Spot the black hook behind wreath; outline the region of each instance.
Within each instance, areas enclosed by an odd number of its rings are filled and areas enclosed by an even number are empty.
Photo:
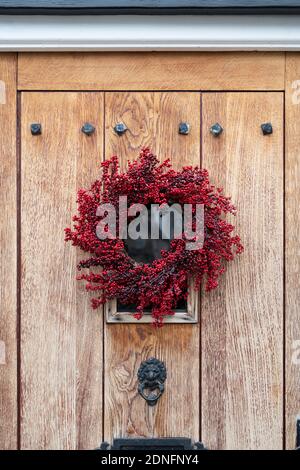
[[[138,378],[139,382],[138,389],[139,394],[145,399],[149,406],[154,406],[163,393],[164,391],[164,383],[167,376],[165,364],[161,361],[155,358],[149,358],[140,365],[138,372]]]

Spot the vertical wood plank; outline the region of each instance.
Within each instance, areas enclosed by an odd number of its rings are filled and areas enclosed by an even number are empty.
[[[209,170],[211,176],[218,186],[223,186],[226,194],[231,195],[238,208],[238,217],[233,222],[242,238],[245,252],[230,265],[217,291],[203,294],[202,303],[202,411],[203,439],[208,448],[245,449],[281,449],[283,439],[283,238],[283,93],[207,93],[203,97],[203,166]],[[217,139],[209,133],[209,127],[218,120],[224,128],[223,134]],[[261,123],[271,121],[275,132],[269,136],[263,136],[260,127]]]
[[[102,393],[103,359],[103,309],[95,311],[91,307],[90,300],[93,295],[87,292],[84,283],[76,283],[76,292],[76,378],[76,449],[95,449],[102,440],[103,425],[102,421],[103,415],[102,403],[103,399]],[[80,127],[86,122],[92,123],[96,129],[95,133],[91,136],[85,136],[80,132],[78,136],[79,144],[79,150],[76,163],[77,170],[76,179],[76,191],[82,187],[87,188],[99,176],[101,163],[103,159],[104,139],[104,93],[79,93],[77,98],[79,103],[79,108],[76,123]],[[87,256],[82,251],[78,250],[76,264]],[[75,266],[72,266],[72,276],[76,275]],[[76,200],[73,193],[72,201]],[[69,245],[69,249],[75,249]]]
[[[154,93],[154,134],[152,138],[155,151],[162,161],[166,158],[170,158],[174,167],[179,170],[186,165],[200,165],[200,94],[196,93],[170,92]],[[190,133],[185,136],[178,133],[180,122],[187,122],[190,126]]]
[[[296,425],[296,419],[300,414],[300,295],[299,290],[300,268],[300,242],[299,238],[300,226],[299,208],[300,204],[300,161],[299,157],[300,139],[300,56],[296,53],[287,53],[286,60],[286,89],[285,112],[285,129],[286,133],[285,148],[285,227],[286,299],[286,335],[285,339],[286,349],[286,445],[289,450],[295,448]]]
[[[115,437],[187,436],[199,440],[199,325],[166,325],[159,331],[149,324],[125,325],[105,324],[105,392],[104,421],[105,439],[110,441]],[[161,160],[170,157],[175,167],[179,168],[186,163],[198,165],[200,161],[200,93],[126,93],[106,93],[105,103],[106,129],[105,135],[106,157],[116,152],[122,161],[124,167],[127,159],[136,158],[141,145],[150,145]],[[137,371],[142,361],[152,356],[156,357],[166,363],[168,375],[165,392],[156,406],[151,409],[137,392]],[[115,121],[112,117],[122,118],[129,129],[134,129],[121,137],[115,136],[111,128]],[[178,136],[178,123],[182,121],[191,121],[192,128],[189,136]]]
[[[16,54],[7,54],[0,54],[0,147],[1,151],[0,158],[0,211],[1,215],[0,232],[0,248],[1,252],[0,275],[0,417],[0,449],[17,449],[17,416],[18,412],[17,391],[17,274],[17,229],[16,222],[17,216],[16,199],[17,195],[16,136]]]
[[[103,95],[98,93],[26,93],[22,97],[22,259],[21,371],[21,446],[25,449],[60,449],[93,448],[101,441],[102,422],[102,313],[91,310],[85,290],[75,282],[77,260],[81,257],[72,246],[64,244],[64,227],[71,225],[71,217],[76,208],[76,192],[83,184],[89,184],[95,176],[100,162],[103,143]],[[83,134],[80,129],[86,120],[96,125],[96,133],[89,137]],[[42,136],[31,136],[30,124],[34,122],[42,123]]]
[[[150,92],[141,93],[127,92],[122,93],[105,93],[105,157],[109,158],[113,155],[117,154],[121,156],[120,161],[122,168],[125,168],[127,161],[135,159],[139,153],[140,149],[143,147],[151,146],[154,129],[154,124],[153,120],[154,114],[154,94]],[[127,131],[121,136],[117,135],[114,129],[115,125],[121,122],[126,125]]]

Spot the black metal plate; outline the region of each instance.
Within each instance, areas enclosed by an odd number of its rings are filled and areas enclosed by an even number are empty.
[[[111,447],[111,450],[191,450],[195,448],[190,438],[156,438],[148,439],[140,438],[134,439],[128,438],[120,439],[115,439]]]
[[[128,305],[125,305],[121,303],[117,300],[117,312],[122,313],[126,312],[135,313],[136,311],[136,305],[132,304]],[[187,312],[188,304],[186,299],[180,299],[178,302],[174,311],[179,313],[183,312]],[[145,308],[144,313],[148,314],[152,313],[150,308]]]

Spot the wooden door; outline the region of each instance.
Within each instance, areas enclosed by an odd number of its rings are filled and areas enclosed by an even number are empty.
[[[283,102],[281,93],[207,93],[202,96],[199,92],[140,92],[76,93],[29,93],[22,93],[21,112],[22,116],[21,156],[22,172],[22,309],[21,378],[22,382],[21,427],[22,447],[95,447],[101,438],[103,417],[103,439],[109,442],[115,437],[187,436],[199,441],[201,424],[204,441],[210,447],[282,447],[282,350],[283,346],[282,303],[283,220],[282,216],[283,154],[282,114]],[[176,168],[186,164],[200,165],[202,140],[202,165],[209,169],[213,177],[231,193],[239,208],[238,226],[246,247],[245,254],[229,270],[217,293],[202,294],[201,322],[195,325],[167,325],[158,331],[150,325],[139,324],[119,325],[102,323],[102,312],[89,310],[87,294],[75,285],[76,253],[62,243],[63,231],[75,209],[75,192],[82,184],[87,184],[97,172],[102,156],[119,155],[123,163],[136,157],[142,145],[150,145],[160,158],[171,157]],[[168,373],[166,392],[156,407],[149,407],[137,392],[137,370],[142,361],[152,355],[166,362]],[[219,119],[226,130],[218,140],[209,133],[210,124]],[[260,123],[271,119],[276,131],[270,138],[262,136]],[[86,119],[96,125],[96,135],[90,138],[79,131]],[[183,120],[193,123],[189,136],[178,135],[178,123]],[[129,131],[121,138],[113,132],[114,123],[125,121]],[[28,133],[31,122],[41,122],[44,130],[39,138]],[[230,432],[224,435],[228,423]],[[200,130],[201,112],[203,123]]]
[[[284,224],[284,117],[285,101],[283,60],[281,55],[247,54],[214,55],[190,54],[86,54],[81,66],[80,55],[43,54],[38,57],[28,54],[20,54],[18,112],[20,124],[19,143],[18,224],[19,314],[18,380],[19,400],[19,446],[24,449],[94,449],[102,441],[110,442],[117,437],[187,437],[204,443],[209,449],[282,449],[286,443],[292,449],[295,433],[296,409],[300,403],[291,366],[286,357],[286,348],[295,338],[291,327],[295,318],[285,307],[284,230],[289,233]],[[168,324],[159,330],[150,324],[107,324],[103,310],[91,310],[89,295],[76,279],[76,265],[82,254],[64,241],[64,228],[70,225],[72,215],[76,210],[76,192],[80,187],[89,185],[99,173],[100,162],[114,154],[118,155],[124,169],[128,160],[136,158],[142,146],[149,146],[160,159],[170,158],[176,169],[186,165],[200,165],[208,170],[212,180],[230,194],[239,212],[234,222],[245,246],[245,252],[230,265],[217,290],[210,293],[201,291],[196,307],[199,321],[194,324]],[[155,407],[149,407],[137,392],[137,371],[142,361],[153,356],[164,361],[167,368],[166,390]],[[218,121],[225,130],[218,138],[210,134],[210,126]],[[119,137],[112,128],[119,121],[125,121],[128,131]],[[190,122],[191,130],[187,136],[177,133],[180,121]],[[80,129],[85,122],[91,122],[97,130],[88,137]],[[30,126],[34,122],[42,123],[42,135],[32,136]],[[273,134],[264,136],[260,126],[266,122],[272,122]],[[48,67],[41,80],[35,73],[37,64]],[[242,75],[238,66],[242,63],[244,68]]]

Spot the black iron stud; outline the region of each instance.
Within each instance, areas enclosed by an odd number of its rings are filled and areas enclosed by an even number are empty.
[[[155,358],[150,358],[144,361],[140,366],[138,372],[138,378],[139,382],[138,389],[139,394],[144,398],[149,406],[154,406],[163,393],[164,391],[164,383],[166,379],[167,375],[166,370],[164,363]]]
[[[115,125],[114,130],[119,136],[123,135],[128,129],[126,125],[122,122],[120,122]]]
[[[261,126],[262,131],[263,135],[269,135],[273,133],[273,131],[272,124],[268,122],[269,123],[263,123]]]
[[[210,131],[211,132],[213,136],[217,137],[223,132],[223,128],[222,127],[219,123],[216,123],[211,126]]]
[[[179,134],[186,135],[188,135],[190,131],[190,124],[186,122],[182,122],[179,124],[179,128],[178,130]]]
[[[41,135],[42,131],[42,127],[40,123],[32,123],[30,127],[31,129],[31,134],[35,136],[37,135]]]
[[[82,128],[81,129],[83,133],[87,135],[87,136],[91,136],[95,131],[95,127],[91,124],[87,122],[82,126]]]

